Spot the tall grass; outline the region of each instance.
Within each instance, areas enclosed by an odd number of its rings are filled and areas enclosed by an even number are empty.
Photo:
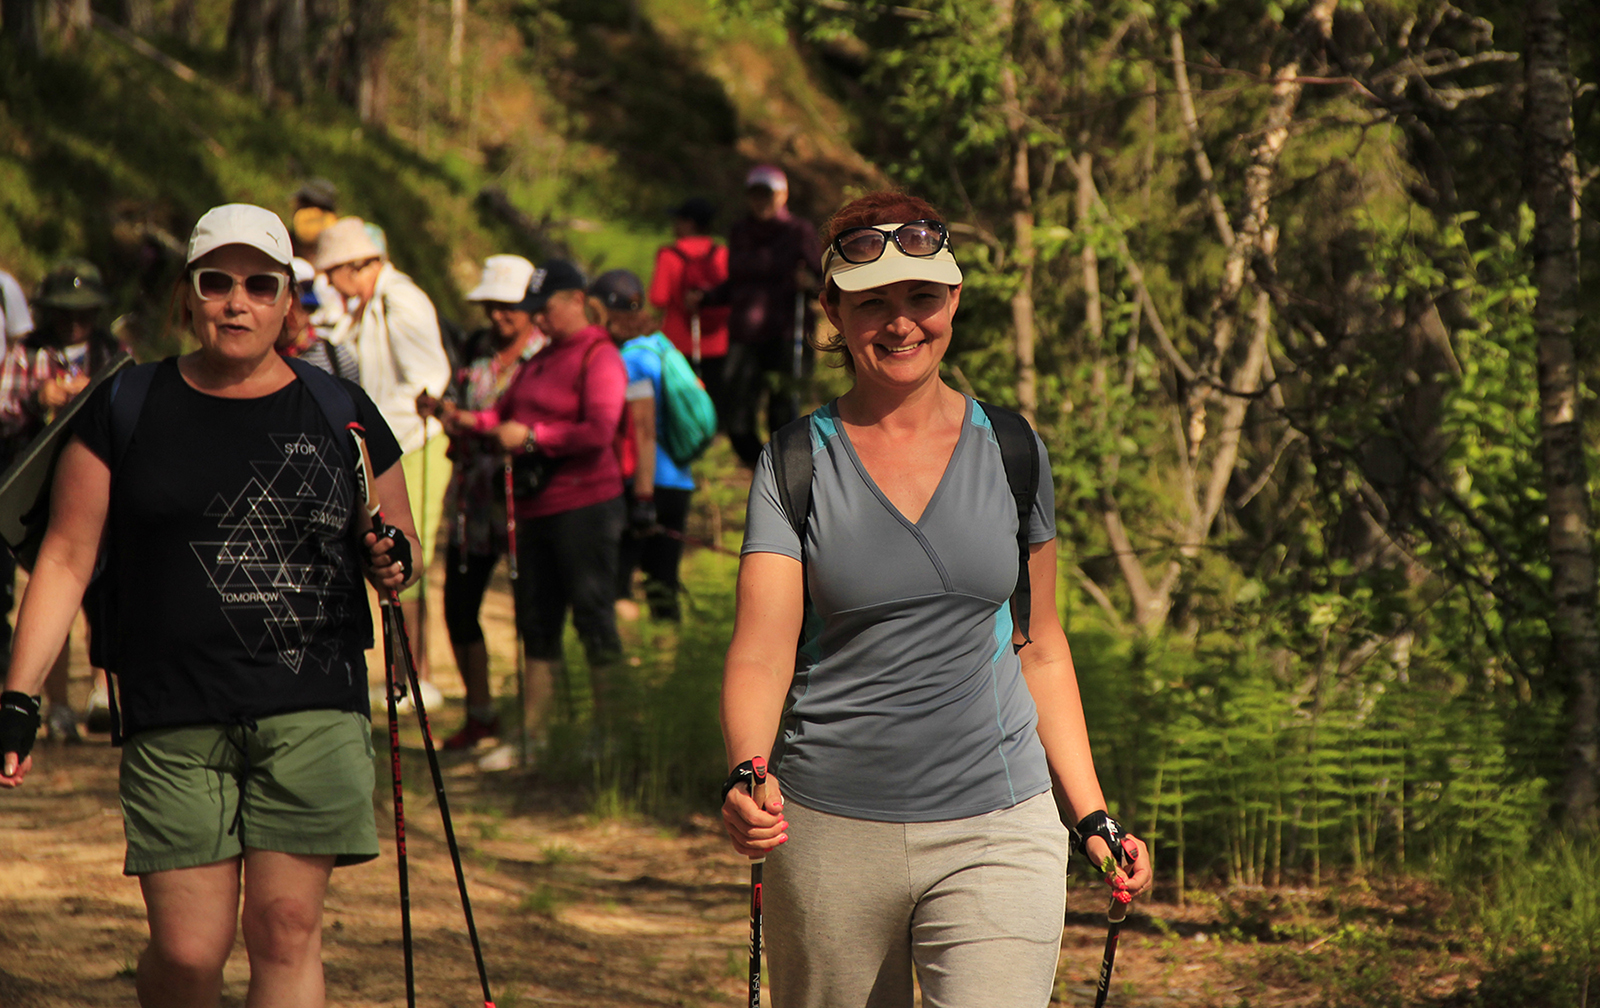
[[[1464,887],[1467,900],[1477,915],[1492,966],[1480,985],[1476,999],[1484,1006],[1567,1004],[1583,1008],[1600,1001],[1600,835],[1592,832],[1578,837],[1555,834],[1541,835],[1517,856],[1506,859],[1478,885]]]
[[[1164,875],[1183,887],[1215,881],[1252,885],[1323,881],[1406,867],[1445,874],[1470,864],[1482,870],[1500,851],[1524,849],[1545,814],[1545,784],[1514,767],[1506,712],[1476,695],[1408,681],[1403,675],[1378,676],[1361,683],[1309,682],[1299,686],[1282,682],[1271,661],[1246,641],[1206,650],[1181,643],[1127,639],[1089,624],[1074,627],[1073,642],[1097,764],[1110,801],[1153,845]]]
[[[686,549],[682,566],[682,620],[676,627],[644,620],[622,628],[629,647],[623,664],[606,671],[610,688],[604,715],[596,717],[587,662],[574,635],[568,634],[566,653],[572,690],[570,707],[557,713],[542,774],[586,792],[592,812],[600,816],[644,814],[672,822],[691,812],[714,813],[718,786],[726,775],[718,713],[722,666],[733,623],[733,593],[747,479],[720,440],[696,472],[701,486],[695,496],[688,534],[697,542]]]

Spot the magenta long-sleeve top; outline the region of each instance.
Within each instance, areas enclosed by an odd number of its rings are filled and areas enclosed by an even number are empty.
[[[515,420],[532,428],[540,453],[564,460],[540,493],[530,501],[517,501],[518,518],[543,517],[610,500],[622,494],[622,472],[614,446],[625,403],[626,371],[620,354],[604,328],[592,325],[567,338],[556,340],[522,364],[494,409],[478,412],[473,419],[478,430],[486,434],[504,421]]]

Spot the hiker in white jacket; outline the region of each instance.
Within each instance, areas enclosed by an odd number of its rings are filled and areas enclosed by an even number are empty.
[[[335,345],[353,345],[360,366],[360,384],[380,410],[405,453],[402,459],[423,552],[418,565],[425,572],[433,557],[445,489],[450,475],[443,429],[422,419],[416,405],[419,394],[442,396],[452,374],[442,342],[436,309],[426,294],[384,256],[359,217],[344,217],[319,234],[315,265],[352,307],[327,338]],[[420,636],[424,628],[421,580],[401,595],[402,609],[415,637],[419,672],[426,672],[426,647]]]

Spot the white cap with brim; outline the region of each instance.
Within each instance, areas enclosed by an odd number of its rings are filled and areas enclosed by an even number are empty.
[[[962,283],[963,275],[947,243],[933,257],[906,257],[890,239],[879,258],[869,263],[855,264],[847,262],[830,247],[824,262],[825,280],[832,280],[842,291],[855,292],[908,280],[916,280],[955,285]]]
[[[482,277],[478,285],[465,296],[467,300],[473,302],[486,302],[516,305],[523,301],[535,272],[535,266],[531,261],[521,256],[509,254],[489,256],[484,262]]]
[[[280,218],[270,210],[250,204],[235,203],[214,207],[200,218],[191,235],[188,248],[187,264],[191,265],[207,254],[223,246],[237,244],[256,248],[278,263],[288,267],[293,256],[288,231]]]
[[[361,262],[383,258],[383,253],[367,231],[366,224],[361,218],[351,216],[342,218],[319,233],[314,265],[320,273],[346,263]]]

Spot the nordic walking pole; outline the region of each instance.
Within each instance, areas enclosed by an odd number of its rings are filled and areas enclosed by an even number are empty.
[[[805,289],[797,289],[795,299],[795,311],[792,355],[791,417],[799,417],[801,412],[801,386],[803,378],[804,330],[805,308]]]
[[[485,966],[438,759],[403,616],[399,608],[397,592],[390,590],[382,606],[387,671],[392,682],[398,667],[405,675],[419,720],[437,801],[477,968],[485,1008],[494,1008]],[[402,534],[384,523],[362,428],[353,422],[349,427],[355,440],[359,458],[363,496],[372,527],[380,536]],[[414,986],[407,883],[402,882],[405,913],[403,936],[405,946],[408,1005],[414,1005]],[[397,803],[399,799],[399,753],[397,724],[391,719],[391,757],[394,770]],[[403,822],[397,805],[397,831],[403,839]],[[389,704],[394,710],[396,702],[391,688]]]
[[[403,697],[406,686],[396,675],[396,657],[387,632],[391,615],[398,607],[396,592],[380,590],[380,602],[385,632],[385,675],[393,807],[395,821],[396,857],[402,924],[402,944],[407,1008],[415,1008],[414,953],[411,922],[408,865],[398,721],[398,701]],[[364,428],[353,422],[348,428],[357,448],[357,479],[371,528],[375,531],[384,526],[364,439]]]
[[[503,466],[503,474],[508,552],[508,575],[512,583],[514,643],[516,650],[515,668],[516,672],[519,733],[518,748],[518,766],[526,768],[529,758],[528,729],[526,709],[525,656],[516,617],[517,582],[519,577],[519,568],[515,512],[513,467],[511,457],[506,455]]]
[[[751,860],[751,898],[750,921],[748,1008],[760,1008],[762,927],[763,868],[765,856]],[[750,787],[750,795],[758,808],[764,809],[767,779],[767,765],[764,757],[754,756],[751,761],[753,776]]]
[[[415,629],[418,648],[423,655],[424,663],[428,662],[427,638],[428,600],[428,552],[425,547],[420,559],[417,587],[417,605],[418,625]],[[437,528],[429,529],[428,505],[430,496],[429,475],[429,417],[422,418],[424,440],[422,449],[421,470],[420,519],[416,524],[419,545],[423,543],[425,534],[437,535]]]
[[[1108,911],[1108,931],[1095,999],[1094,1008],[1103,1008],[1108,995],[1120,930],[1133,896],[1124,888],[1113,888]],[[1131,837],[1124,837],[1121,844],[1127,864],[1131,865],[1137,857],[1137,847]],[[1105,867],[1108,875],[1114,868],[1108,855]]]
[[[402,921],[402,938],[406,1000],[408,1008],[415,1008],[414,955],[411,922],[409,884],[401,761],[399,740],[397,683],[394,662],[389,658],[386,639],[386,690],[393,803],[395,823],[396,853]],[[386,609],[391,603],[383,602]]]

